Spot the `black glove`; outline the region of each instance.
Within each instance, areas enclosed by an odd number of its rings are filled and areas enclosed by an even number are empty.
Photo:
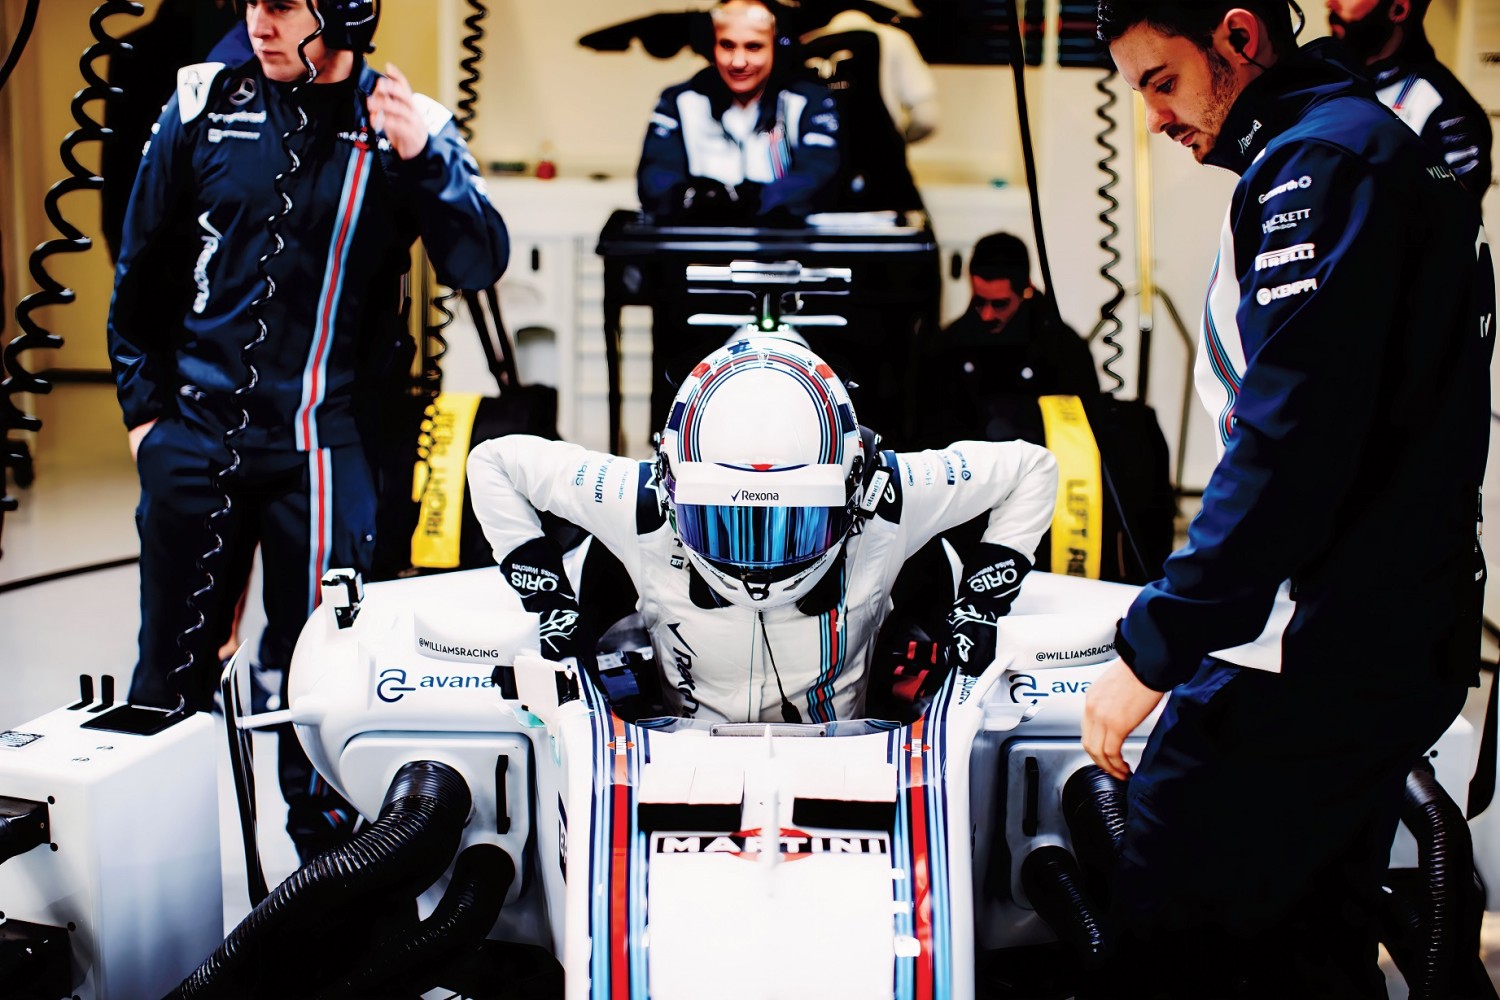
[[[735,223],[753,218],[760,208],[760,185],[752,182],[743,182],[732,189],[714,178],[692,176],[674,189],[672,220],[681,223],[706,225]]]
[[[513,550],[501,563],[503,577],[519,595],[526,611],[538,614],[541,652],[547,658],[556,661],[572,658],[581,665],[590,662],[593,646],[582,623],[578,601],[564,572],[561,552],[552,540],[544,536],[530,540]]]
[[[950,633],[946,652],[948,665],[970,676],[978,676],[994,660],[997,647],[997,623],[1008,611],[1031,565],[1028,559],[1019,552],[997,544],[981,543],[967,562],[954,605],[948,617]]]
[[[760,214],[762,197],[763,184],[752,181],[743,181],[733,188],[736,209],[742,218],[752,218]]]

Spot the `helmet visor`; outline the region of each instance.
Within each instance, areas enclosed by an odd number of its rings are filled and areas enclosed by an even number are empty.
[[[709,463],[685,462],[671,468],[666,485],[672,497],[677,535],[687,547],[714,563],[750,569],[777,569],[817,559],[845,536],[851,526],[845,470],[834,464],[787,467],[740,467]]]
[[[821,556],[846,535],[850,526],[850,516],[846,507],[786,507],[682,504],[677,503],[675,510],[677,532],[684,545],[715,563],[750,569],[775,569],[805,563]]]

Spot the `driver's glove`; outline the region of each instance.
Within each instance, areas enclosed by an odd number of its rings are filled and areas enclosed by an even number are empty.
[[[998,620],[1007,613],[1031,565],[1026,557],[1013,549],[997,544],[981,543],[967,561],[954,605],[948,616],[949,638],[946,653],[948,666],[970,676],[977,676],[990,665],[996,654]]]
[[[555,662],[570,658],[579,664],[591,662],[592,645],[583,626],[578,601],[564,572],[561,552],[554,541],[544,536],[524,542],[501,561],[501,571],[506,581],[519,594],[525,610],[539,615],[539,635],[542,655]]]

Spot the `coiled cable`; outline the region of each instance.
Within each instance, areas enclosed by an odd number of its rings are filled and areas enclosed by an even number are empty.
[[[91,15],[89,25],[95,41],[84,52],[78,65],[87,85],[75,94],[70,106],[77,127],[64,138],[58,152],[69,175],[53,185],[44,198],[44,214],[61,236],[41,243],[31,254],[28,270],[40,289],[24,297],[14,312],[21,331],[3,350],[3,369],[7,376],[0,383],[0,424],[5,436],[5,447],[0,453],[0,514],[17,509],[17,500],[4,494],[4,470],[15,469],[18,484],[27,485],[31,480],[31,455],[25,442],[9,440],[10,430],[39,431],[43,422],[18,408],[13,398],[19,393],[48,394],[53,386],[28,368],[21,358],[25,352],[40,349],[56,350],[64,340],[46,330],[31,315],[38,308],[72,303],[75,293],[52,277],[45,268],[46,259],[58,253],[81,253],[91,248],[92,240],[63,216],[59,203],[63,196],[78,191],[101,189],[104,179],[80,164],[73,151],[80,143],[105,139],[111,131],[88,116],[85,105],[94,100],[118,98],[123,92],[100,76],[93,65],[98,59],[128,51],[130,46],[104,31],[103,21],[117,14],[142,15],[144,7],[133,0],[104,0]],[[0,88],[7,81],[32,33],[40,0],[29,0],[15,40],[0,70]]]
[[[1126,297],[1126,289],[1113,272],[1123,258],[1115,242],[1122,230],[1113,217],[1121,204],[1112,191],[1119,184],[1120,176],[1114,165],[1120,152],[1110,139],[1119,126],[1111,111],[1119,100],[1110,85],[1117,74],[1112,67],[1105,70],[1096,81],[1095,88],[1103,97],[1096,109],[1096,115],[1104,124],[1095,137],[1097,143],[1105,152],[1096,164],[1106,178],[1096,191],[1106,205],[1096,216],[1106,229],[1097,244],[1108,258],[1098,271],[1112,289],[1108,299],[1103,303],[1095,334],[1102,332],[1102,340],[1110,352],[1100,365],[1101,370],[1114,384],[1105,390],[1110,395],[1116,395],[1126,382],[1112,367],[1124,356],[1124,349],[1116,338],[1124,328],[1118,316],[1118,308]]]
[[[41,0],[27,0],[15,38],[3,64],[0,64],[0,90],[2,90],[25,49],[33,29]]]
[[[229,517],[235,504],[227,486],[239,469],[242,459],[234,441],[247,429],[250,417],[243,400],[257,387],[259,376],[252,357],[255,351],[270,334],[265,318],[266,306],[275,298],[276,284],[269,265],[284,251],[285,242],[279,229],[294,207],[286,185],[302,164],[292,144],[292,138],[305,130],[309,118],[298,97],[303,88],[316,82],[317,69],[306,54],[307,46],[322,35],[326,22],[315,4],[307,3],[316,20],[316,29],[298,44],[297,54],[308,74],[291,89],[291,97],[298,119],[296,126],[281,135],[281,146],[288,160],[288,168],[274,177],[273,188],[281,203],[280,210],[267,217],[264,225],[273,247],[257,260],[257,276],[265,285],[264,293],[251,302],[249,309],[256,323],[256,334],[240,348],[240,359],[245,368],[245,380],[233,390],[232,397],[239,402],[238,422],[225,430],[221,439],[229,459],[214,475],[221,492],[222,505],[205,518],[205,528],[210,538],[209,546],[195,562],[204,583],[189,596],[190,623],[176,638],[185,659],[168,676],[168,689],[178,691],[178,712],[188,709],[188,694],[197,692],[203,685],[190,686],[196,657],[192,648],[193,637],[207,625],[202,603],[217,586],[211,563],[224,553],[224,541],[216,523]],[[202,393],[186,385],[183,392],[201,399]]]
[[[440,317],[435,323],[423,324],[422,370],[420,376],[420,391],[427,399],[418,441],[418,461],[420,488],[417,492],[418,505],[425,503],[427,490],[432,480],[430,459],[439,417],[439,400],[442,384],[442,361],[450,349],[444,332],[456,319],[452,304],[459,294],[455,289],[445,289],[430,299],[432,307]],[[457,104],[453,122],[466,143],[473,139],[472,123],[478,98],[478,85],[483,76],[479,68],[485,54],[481,44],[486,34],[482,22],[489,14],[482,0],[466,0],[472,12],[463,20],[468,32],[460,42],[468,54],[460,62],[463,75],[457,87],[464,96]]]
[[[473,141],[472,122],[478,97],[477,86],[482,77],[479,67],[485,55],[480,45],[486,33],[481,22],[488,16],[488,12],[481,0],[466,0],[472,12],[463,22],[469,33],[461,40],[461,45],[469,54],[459,62],[464,75],[458,83],[458,89],[465,95],[457,104],[456,125],[466,142]]]
[[[478,85],[482,78],[479,67],[484,55],[481,44],[486,32],[481,23],[489,14],[481,0],[466,0],[473,12],[463,21],[468,31],[460,44],[469,54],[459,63],[464,73],[457,86],[464,96],[458,103],[453,122],[467,144],[473,137],[472,123],[478,98]],[[442,379],[441,361],[448,351],[448,345],[444,332],[457,318],[450,305],[459,294],[454,290],[447,289],[432,299],[432,305],[441,317],[436,323],[426,327],[422,380],[423,387],[430,397],[430,404],[435,406]]]

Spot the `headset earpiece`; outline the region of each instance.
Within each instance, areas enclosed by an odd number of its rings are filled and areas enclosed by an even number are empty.
[[[1228,40],[1230,45],[1243,56],[1245,55],[1244,51],[1250,40],[1249,33],[1243,28],[1234,28],[1229,31]]]

